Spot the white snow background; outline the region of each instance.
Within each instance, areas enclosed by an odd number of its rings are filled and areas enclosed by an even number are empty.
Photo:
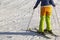
[[[27,29],[29,21],[33,12],[33,8],[37,0],[0,0],[0,32],[21,32],[21,34],[17,35],[5,35],[1,34],[3,35],[0,34],[0,40],[60,40],[60,37],[55,37],[48,35],[52,38],[51,39],[47,39],[43,37],[35,35],[35,33],[23,31]],[[59,25],[60,21],[60,0],[54,0],[54,1],[56,5],[55,10],[56,8],[56,12],[53,7],[53,11],[52,16],[51,18],[52,22],[52,28],[54,33],[60,35],[60,25],[59,27],[60,23]],[[35,10],[32,18],[30,24],[29,28],[38,28],[39,24],[40,16],[40,4]],[[57,17],[56,15],[57,13]]]

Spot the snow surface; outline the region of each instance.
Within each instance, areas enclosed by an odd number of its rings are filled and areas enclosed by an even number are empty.
[[[55,37],[48,35],[47,36],[51,37],[51,39],[47,39],[43,37],[35,35],[35,33],[29,32],[24,31],[27,29],[29,21],[30,21],[31,16],[33,12],[33,6],[35,5],[36,1],[37,0],[0,0],[0,32],[20,32],[20,34],[18,35],[6,35],[0,34],[0,40],[60,40],[60,37]],[[60,35],[60,25],[59,27],[60,23],[60,0],[54,0],[54,1],[56,4],[56,9],[55,7],[56,11],[55,11],[53,7],[53,9],[52,18],[51,16],[52,24],[52,28],[54,33]],[[39,24],[40,16],[40,4],[35,10],[32,18],[30,24],[29,28],[38,28]],[[56,15],[57,13],[57,17]],[[57,20],[57,18],[58,18],[58,19]]]

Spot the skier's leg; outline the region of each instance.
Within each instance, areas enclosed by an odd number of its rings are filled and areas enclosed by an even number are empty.
[[[43,6],[41,9],[40,20],[39,28],[39,32],[44,32],[44,24],[45,20],[44,22],[45,18],[45,13],[46,15],[45,10],[45,8]]]
[[[51,19],[52,7],[46,7],[46,23],[47,25],[46,29],[48,30],[52,30],[51,25]]]
[[[47,26],[46,29],[48,30],[52,30],[51,25],[51,16],[46,16],[46,22]]]
[[[51,23],[51,16],[46,16],[46,22],[47,26],[45,32],[50,34],[54,36],[58,36],[54,34],[52,30]]]
[[[46,15],[46,25],[47,23],[46,31],[51,34],[55,34],[52,32],[51,22],[51,18],[52,8],[51,7],[47,7],[46,10],[47,10]]]
[[[44,32],[44,24],[45,16],[41,16],[40,19],[41,17],[40,21],[39,30],[39,32]]]

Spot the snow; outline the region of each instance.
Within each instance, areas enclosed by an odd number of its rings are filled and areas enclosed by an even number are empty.
[[[27,29],[29,21],[33,12],[33,6],[35,5],[36,1],[37,0],[0,0],[0,32],[20,32],[23,34],[17,35],[6,35],[0,34],[0,40],[53,40],[57,39],[56,40],[60,39],[60,37],[58,37],[54,38],[56,37],[51,36],[50,35],[51,39],[47,39],[43,37],[35,35],[35,33],[29,32],[29,33],[25,31]],[[59,32],[60,28],[59,26],[60,24],[59,25],[60,21],[60,13],[59,15],[60,11],[60,0],[54,0],[56,4],[56,12],[55,11],[53,7],[53,13],[51,18],[52,22],[52,26],[53,32],[59,35],[60,35],[60,30]],[[39,23],[40,17],[39,19],[40,15],[40,8],[39,10],[40,6],[38,6],[35,10],[32,18],[31,21],[29,28],[38,28],[39,24]],[[56,14],[57,12],[58,17],[58,21],[57,18]],[[59,23],[58,22],[59,20]]]

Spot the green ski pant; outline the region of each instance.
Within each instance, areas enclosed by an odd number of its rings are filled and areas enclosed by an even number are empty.
[[[39,30],[40,32],[44,32],[44,23],[46,19],[46,25],[47,25],[46,29],[49,30],[51,30],[51,23],[50,16],[46,16],[45,18],[45,16],[41,16],[40,25],[39,26]]]

